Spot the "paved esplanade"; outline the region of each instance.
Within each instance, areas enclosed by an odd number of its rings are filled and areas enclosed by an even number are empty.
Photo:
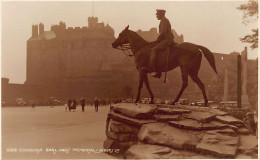
[[[55,106],[55,108],[45,107],[36,107],[34,112],[31,107],[6,107],[2,108],[2,158],[5,159],[9,158],[22,159],[68,159],[72,158],[85,159],[89,158],[94,159],[98,158],[107,159],[115,158],[105,153],[102,153],[103,143],[106,138],[105,131],[105,126],[107,114],[109,110],[109,107],[99,107],[99,112],[95,112],[94,107],[86,106],[85,112],[81,112],[81,107],[77,107],[76,112],[65,112],[65,106]]]

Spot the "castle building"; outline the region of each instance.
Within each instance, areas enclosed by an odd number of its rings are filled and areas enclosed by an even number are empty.
[[[35,85],[59,85],[74,82],[79,82],[79,79],[83,80],[96,76],[97,72],[104,67],[102,66],[104,61],[110,62],[110,65],[117,61],[121,61],[122,56],[115,51],[111,46],[111,43],[115,40],[114,31],[108,24],[104,26],[104,23],[98,23],[98,17],[88,17],[88,27],[76,27],[74,28],[70,27],[66,28],[66,24],[60,21],[59,25],[52,25],[50,31],[44,31],[44,26],[41,22],[38,28],[37,24],[32,26],[32,37],[27,42],[27,58],[26,84]]]
[[[25,84],[29,86],[42,86],[49,87],[48,93],[52,90],[59,90],[58,94],[54,91],[50,94],[73,96],[86,95],[84,91],[92,89],[93,96],[98,94],[102,88],[107,88],[107,84],[117,81],[114,85],[114,88],[119,88],[119,90],[126,85],[130,85],[134,81],[138,80],[138,75],[133,61],[120,52],[111,47],[112,42],[115,40],[114,31],[108,24],[99,23],[97,17],[88,17],[88,27],[66,27],[65,23],[61,22],[57,25],[52,25],[50,31],[45,31],[42,23],[32,26],[32,35],[27,42],[26,80]],[[156,28],[153,28],[148,31],[137,31],[138,34],[148,41],[152,41],[157,39],[158,33]],[[173,29],[174,38],[180,43],[183,42],[183,35],[179,36]],[[104,96],[108,95],[110,91],[105,91]],[[93,90],[99,90],[95,93],[93,91]],[[130,67],[125,68],[126,65]]]
[[[139,75],[135,68],[134,59],[124,55],[121,51],[115,50],[111,45],[115,39],[113,28],[107,24],[99,23],[97,17],[88,17],[88,26],[80,27],[67,27],[65,23],[60,21],[58,25],[52,25],[49,31],[44,31],[44,24],[32,25],[32,34],[27,43],[26,76],[26,80],[25,84],[9,84],[8,79],[2,78],[2,99],[9,103],[14,102],[16,98],[22,97],[28,100],[33,99],[43,100],[51,96],[57,97],[59,99],[65,101],[69,98],[77,98],[82,97],[93,98],[97,96],[101,98],[121,98],[122,94],[123,88],[128,87],[132,88],[133,98],[137,92],[138,81]],[[181,76],[179,68],[167,73],[168,82],[163,85],[163,77],[160,80],[148,77],[155,97],[173,99],[177,94],[181,86]],[[215,74],[207,62],[203,57],[199,76],[205,85],[207,90],[210,83]],[[214,53],[217,69],[219,73],[224,72],[225,68],[233,62],[236,56],[218,53]],[[195,83],[188,83],[190,84],[185,91],[183,97],[191,98],[192,96],[196,98],[202,98],[201,92],[198,88]],[[148,31],[138,30],[137,33],[147,41],[155,41],[159,35],[156,28],[152,28]],[[184,42],[184,36],[177,34],[175,30],[172,30],[175,42],[180,43]],[[143,86],[142,97],[149,97],[147,90]],[[255,67],[255,62],[251,61],[248,67],[248,71]],[[254,81],[250,81],[250,83],[257,81],[257,77]],[[248,76],[256,77],[250,74]]]

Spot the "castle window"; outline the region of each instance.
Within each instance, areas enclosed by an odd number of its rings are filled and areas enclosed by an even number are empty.
[[[223,55],[221,58],[222,62],[224,59]]]

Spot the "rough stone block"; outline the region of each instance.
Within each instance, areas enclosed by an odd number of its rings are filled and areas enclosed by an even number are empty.
[[[153,118],[154,112],[156,111],[157,107],[156,105],[143,104],[137,103],[119,103],[111,106],[113,109],[115,113],[120,113],[128,117],[134,118],[137,119],[149,119]]]
[[[217,126],[218,126],[219,129],[230,128],[237,132],[237,131],[239,128],[238,127],[233,125],[225,124],[219,121],[214,120],[209,123],[211,123]]]
[[[140,128],[133,125],[129,125],[116,121],[112,119],[110,123],[110,129],[112,132],[127,133],[132,133],[137,134],[139,129]]]
[[[249,132],[246,128],[238,128],[237,133],[241,135],[249,135],[250,134],[250,130]]]
[[[211,159],[215,157],[201,155],[197,153],[192,152],[185,150],[175,150],[171,148],[164,146],[157,145],[141,144],[137,144],[139,145],[134,145],[130,147],[124,155],[124,158],[129,159]]]
[[[220,110],[211,108],[210,111],[210,113],[213,113],[220,116],[228,115],[228,113]]]
[[[110,111],[108,115],[108,117],[114,120],[130,125],[135,125],[133,126],[139,127],[143,125],[144,124],[150,123],[154,123],[158,121],[154,120],[142,119],[139,119],[131,118],[118,113],[114,113],[113,111]]]
[[[222,158],[234,158],[236,154],[237,148],[239,142],[239,138],[237,137],[221,134],[216,131],[215,133],[211,132],[212,133],[206,133],[199,144],[196,147],[196,151],[199,152],[207,154],[211,154],[217,157]]]
[[[139,131],[138,135],[138,139],[144,142],[151,144],[158,144],[168,146],[174,149],[188,149],[193,150],[195,147],[199,142],[202,137],[202,133],[197,131],[193,131],[183,130],[167,125],[169,124],[163,123],[153,123],[149,124],[144,124]]]
[[[169,108],[158,108],[156,112],[158,114],[174,115],[177,115],[187,113],[191,113],[191,111],[189,110],[183,109]]]
[[[244,154],[238,153],[235,158],[236,159],[257,159],[252,157],[252,156]]]
[[[185,120],[175,121],[168,121],[169,125],[182,129],[195,130],[209,130],[221,128],[213,124],[209,123],[201,123],[196,120],[190,119],[183,119]]]
[[[153,145],[146,144],[140,145],[140,144],[138,145],[134,145],[130,147],[124,155],[124,158],[129,159],[159,159],[163,158],[164,159],[171,154],[171,149],[167,147],[163,146]]]
[[[180,116],[178,115],[154,115],[155,119],[158,121],[173,121],[180,120]]]
[[[221,122],[226,124],[239,125],[243,125],[243,122],[240,120],[231,116],[227,115],[223,116],[216,116],[216,118],[215,119]]]
[[[160,108],[170,108],[179,109],[183,109],[193,111],[208,112],[212,109],[208,107],[191,106],[185,105],[176,105],[174,106],[170,105],[158,104],[157,106]]]
[[[121,133],[108,131],[107,135],[109,139],[110,138],[112,139],[119,140],[120,142],[127,141],[135,141],[136,139],[136,135],[129,133]]]
[[[209,122],[215,118],[216,116],[216,114],[208,112],[200,112],[194,111],[188,114],[182,115],[187,118],[196,120],[200,122]]]
[[[252,157],[257,158],[258,150],[258,141],[256,137],[257,136],[251,135],[241,135],[239,136],[240,140],[240,143],[238,148],[239,152],[247,155],[254,156]]]
[[[216,130],[207,131],[205,132],[211,134],[220,133],[225,135],[236,136],[237,136],[237,134],[233,129],[229,128],[224,128],[226,129]]]

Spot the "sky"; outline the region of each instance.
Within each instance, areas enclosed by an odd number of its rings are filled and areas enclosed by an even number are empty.
[[[71,1],[1,1],[1,77],[8,78],[10,83],[24,83],[26,80],[26,42],[31,36],[33,24],[43,23],[46,31],[50,30],[51,25],[57,24],[61,21],[65,22],[67,27],[82,27],[88,25],[88,17],[94,16],[98,18],[100,22],[108,23],[115,31],[116,38],[120,32],[128,25],[131,30],[136,31],[140,29],[146,31],[153,27],[158,27],[159,23],[155,15],[157,9],[166,9],[166,16],[177,33],[184,35],[184,41],[202,45],[208,48],[213,52],[228,54],[234,51],[240,52],[246,47],[248,47],[248,57],[254,60],[257,56],[258,50],[251,50],[249,44],[240,42],[239,38],[251,32],[251,29],[257,28],[257,22],[253,22],[247,26],[242,23],[243,12],[236,9],[239,5],[247,3],[244,1],[130,1],[79,1],[77,2]]]

